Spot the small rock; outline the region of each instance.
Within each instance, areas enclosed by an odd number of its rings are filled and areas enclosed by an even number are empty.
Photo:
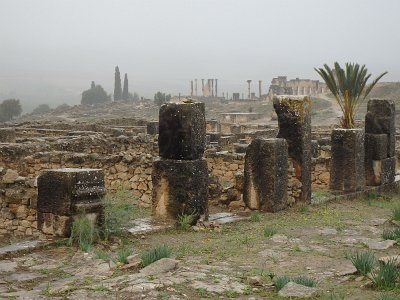
[[[118,267],[117,266],[111,259],[109,262],[109,268],[110,270],[114,270]]]
[[[179,262],[180,261],[168,258],[163,258],[159,260],[142,269],[142,270],[139,272],[145,276],[158,274],[163,273],[174,270],[177,266]]]
[[[337,273],[338,276],[342,276],[351,275],[357,273],[357,269],[355,268],[353,264],[349,264],[345,266],[339,271]]]
[[[369,249],[376,250],[385,250],[395,245],[396,243],[396,241],[392,240],[382,240],[384,241],[376,240],[367,240],[369,241],[365,241],[365,243],[368,247]]]
[[[130,264],[139,262],[140,264],[141,260],[140,255],[138,254],[134,254],[127,257],[127,262]]]
[[[380,256],[379,261],[385,264],[389,261],[393,261],[394,262],[399,266],[400,266],[400,255],[390,255],[392,256],[387,256],[381,257]]]
[[[286,243],[288,240],[287,236],[279,234],[277,234],[273,235],[270,239],[272,241],[276,243]]]
[[[14,170],[10,169],[8,169],[2,179],[3,183],[10,184],[15,182],[19,176],[18,172]]]
[[[289,298],[293,297],[296,298],[308,298],[315,297],[317,294],[317,289],[312,287],[307,287],[293,282],[289,282],[279,291],[278,295],[282,297]]]
[[[262,284],[262,280],[261,276],[251,276],[253,277],[248,277],[248,283],[253,286],[261,286]]]
[[[356,282],[362,282],[360,281],[364,280],[365,277],[363,276],[359,276],[356,278],[355,279]]]

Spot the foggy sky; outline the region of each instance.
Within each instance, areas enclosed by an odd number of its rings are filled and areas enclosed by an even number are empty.
[[[218,92],[246,92],[246,79],[263,80],[263,89],[266,90],[272,78],[279,75],[304,78],[319,79],[313,68],[338,61],[342,63],[349,61],[365,64],[373,75],[389,71],[382,81],[400,81],[400,22],[398,16],[400,9],[400,1],[396,0],[244,0],[240,1],[228,0],[62,0],[0,0],[0,101],[9,96],[15,96],[26,102],[43,98],[43,103],[78,102],[83,90],[89,88],[92,80],[104,87],[108,93],[113,93],[114,67],[118,65],[122,74],[128,73],[131,92],[135,91],[143,96],[151,98],[157,90],[173,94],[190,92],[190,79],[218,78]]]

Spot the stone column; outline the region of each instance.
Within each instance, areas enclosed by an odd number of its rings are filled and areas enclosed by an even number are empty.
[[[333,130],[331,136],[331,159],[330,182],[330,188],[334,190],[341,190],[348,192],[360,191],[365,188],[364,153],[364,130],[359,128],[353,129],[345,129],[339,128]]]
[[[193,80],[191,80],[191,95],[190,93],[191,97],[193,97],[194,88],[193,87]]]
[[[199,219],[202,214],[207,216],[208,210],[208,172],[207,163],[203,156],[205,148],[206,133],[205,110],[204,103],[169,103],[161,106],[159,114],[159,153],[160,157],[155,160],[153,164],[152,180],[153,186],[152,198],[153,204],[153,216],[158,219],[169,220],[176,220],[178,216],[183,214],[192,215],[193,225]]]
[[[16,140],[16,132],[14,128],[0,128],[0,143],[14,143]]]
[[[247,207],[254,209],[270,212],[275,212],[283,209],[287,207],[288,164],[288,146],[286,140],[281,138],[265,139],[258,138],[253,140],[251,144],[247,147],[245,159],[244,174],[243,199]]]
[[[103,206],[101,200],[105,193],[104,180],[104,175],[102,169],[86,169],[67,168],[63,169],[52,169],[44,170],[38,178],[37,182],[38,186],[37,213],[37,217],[38,229],[47,234],[63,237],[69,237],[73,220],[83,212],[96,224],[102,225],[103,217]]]
[[[201,79],[202,83],[202,96],[205,96],[204,91],[204,79]]]
[[[211,79],[211,96],[214,97],[214,79]]]
[[[248,88],[248,99],[252,98],[251,97],[251,89],[250,85],[252,80],[247,80]]]
[[[307,203],[311,201],[311,159],[312,155],[311,142],[311,102],[309,97],[295,97],[275,96],[273,99],[273,105],[278,117],[279,131],[277,137],[286,139],[288,146],[288,152],[293,164],[295,171],[296,178],[301,182],[301,191],[299,200]]]
[[[195,82],[195,95],[197,98],[198,94],[198,87],[197,83],[198,79],[196,77]]]
[[[262,82],[263,81],[259,80],[259,99],[261,99],[262,91]]]
[[[366,185],[379,185],[394,182],[396,167],[395,146],[396,142],[395,135],[395,106],[394,101],[388,100],[374,99],[368,101],[367,113],[365,119],[365,165]]]
[[[215,97],[218,97],[218,93],[217,84],[218,79],[215,79]]]

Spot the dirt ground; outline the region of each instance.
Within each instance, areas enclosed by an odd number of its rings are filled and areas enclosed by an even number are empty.
[[[302,205],[277,213],[256,214],[247,220],[196,231],[192,229],[186,231],[173,229],[137,237],[127,236],[113,242],[96,244],[87,254],[73,247],[55,245],[0,261],[0,299],[229,299],[280,299],[271,278],[283,275],[294,276],[303,275],[314,278],[317,282],[318,295],[316,299],[375,299],[384,292],[400,300],[400,287],[390,291],[378,291],[372,287],[368,278],[355,274],[351,262],[346,258],[349,253],[370,251],[377,257],[400,254],[400,246],[395,244],[387,249],[377,250],[369,249],[382,240],[381,236],[384,229],[395,226],[390,220],[392,209],[400,206],[400,196],[385,196],[366,199],[344,200],[318,205]],[[143,274],[137,269],[126,269],[121,265],[94,258],[96,250],[101,248],[113,255],[122,247],[130,247],[134,253],[139,253],[161,243],[172,249],[173,267],[161,266],[152,273]],[[276,231],[272,238],[264,235],[264,230]],[[141,213],[148,214],[148,210]]]

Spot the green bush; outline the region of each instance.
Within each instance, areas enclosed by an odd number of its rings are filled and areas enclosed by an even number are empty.
[[[372,274],[372,283],[375,288],[380,289],[390,289],[395,287],[397,278],[399,277],[400,273],[397,263],[397,259],[391,259],[385,263],[380,265],[378,269],[373,271]]]
[[[141,254],[142,266],[145,267],[158,260],[162,258],[166,258],[170,257],[171,251],[167,246],[163,245],[158,245],[148,251],[146,251]]]
[[[375,262],[375,258],[373,254],[369,252],[357,253],[350,254],[349,258],[359,274],[366,275],[371,271]]]
[[[131,220],[135,211],[135,206],[133,202],[133,197],[131,192],[122,186],[113,193],[109,193],[103,198],[104,212],[104,223],[102,233],[102,237],[107,240],[113,235],[119,236]]]
[[[98,237],[98,233],[92,221],[86,216],[85,212],[81,212],[79,216],[75,219],[72,225],[70,238],[69,243],[70,245],[75,244],[79,246],[80,250],[85,251],[85,252],[89,251],[91,247],[97,238]]]

